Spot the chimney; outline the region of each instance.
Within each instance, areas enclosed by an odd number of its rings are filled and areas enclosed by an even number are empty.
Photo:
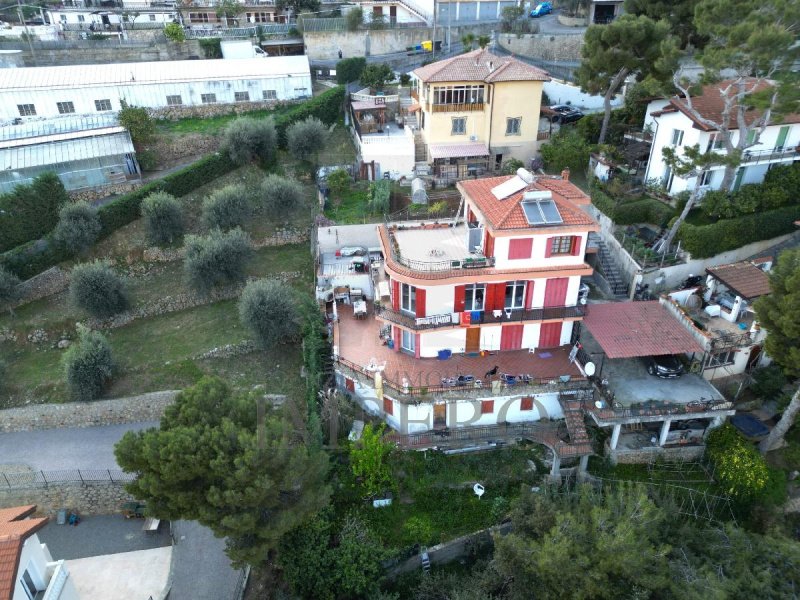
[[[569,167],[565,167],[562,171],[561,174],[561,178],[565,181],[569,181],[570,171]]]

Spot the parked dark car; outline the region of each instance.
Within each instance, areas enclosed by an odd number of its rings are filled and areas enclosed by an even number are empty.
[[[662,355],[658,356],[651,356],[645,358],[648,374],[662,378],[672,378],[681,376],[685,371],[684,366],[676,355]]]
[[[580,110],[568,105],[554,105],[549,107],[552,110],[558,114],[551,117],[551,122],[556,123],[569,123],[577,121],[585,116]]]

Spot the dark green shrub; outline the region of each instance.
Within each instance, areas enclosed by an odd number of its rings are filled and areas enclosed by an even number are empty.
[[[359,5],[354,8],[351,8],[347,13],[345,17],[347,30],[350,31],[356,31],[363,25],[363,10]],[[340,83],[347,83],[350,81],[356,81],[357,79],[345,81],[337,81]],[[337,75],[338,73],[338,63],[337,65]]]
[[[206,59],[218,59],[222,58],[221,43],[221,38],[200,38],[198,41]]]
[[[300,330],[300,317],[295,291],[287,284],[272,280],[259,280],[248,283],[243,292],[238,305],[240,321],[252,334],[257,344],[262,348],[267,349],[280,344],[296,341]]]
[[[53,229],[58,221],[59,211],[69,201],[69,197],[61,181],[54,173],[49,172],[38,176],[29,184],[18,185],[13,191],[0,195],[0,253],[40,237]]]
[[[4,305],[13,303],[18,299],[19,295],[18,285],[20,284],[20,279],[14,274],[1,265],[0,266],[0,308]]]
[[[273,118],[267,118],[257,119],[252,117],[239,117],[230,123],[225,129],[222,135],[222,148],[230,157],[232,161],[238,165],[244,165],[258,160],[267,165],[274,160],[277,148],[277,135]]]
[[[567,166],[574,173],[584,173],[588,168],[590,146],[583,137],[571,128],[561,130],[546,143],[541,146],[541,154],[546,167],[550,171],[555,171],[559,172]]]
[[[750,390],[759,397],[765,400],[776,400],[782,393],[782,391],[787,382],[787,380],[780,366],[772,364],[768,366],[756,369],[752,374],[753,382],[750,386]]]
[[[245,279],[245,266],[253,252],[248,234],[239,229],[234,229],[228,232],[213,231],[207,236],[188,235],[185,239],[186,257],[184,263],[184,268],[188,283],[194,289],[201,292],[206,292],[219,285],[226,285],[240,282]]]
[[[292,123],[306,119],[311,115],[326,124],[334,124],[341,118],[345,94],[344,86],[338,86],[311,99],[276,117],[275,124],[278,135],[279,147],[286,148],[287,141],[286,134],[287,129]]]
[[[98,239],[101,229],[101,224],[96,209],[85,202],[77,202],[72,204],[65,205],[59,212],[59,220],[53,232],[53,239],[61,247],[71,254],[80,254],[92,246]]]
[[[714,430],[708,435],[706,447],[706,456],[714,469],[714,477],[725,492],[735,500],[741,502],[749,502],[759,497],[764,493],[770,478],[769,471],[764,459],[753,445],[745,440],[731,424],[728,423]]]
[[[298,182],[276,175],[269,175],[263,181],[261,188],[259,209],[272,218],[294,214],[304,204],[303,189]]]
[[[359,81],[362,73],[367,64],[365,57],[354,57],[338,61],[336,65],[336,71],[337,83],[341,85],[348,83]]]
[[[590,195],[592,202],[592,204],[608,217],[614,220],[616,216],[616,212],[619,202],[604,192],[601,186],[594,184],[590,190]]]
[[[98,260],[90,263],[83,263],[75,266],[70,275],[69,295],[71,304],[97,318],[107,318],[125,311],[129,308],[130,302],[126,284],[122,278],[114,270],[108,262]]]
[[[664,227],[675,215],[675,211],[672,207],[652,198],[646,198],[637,201],[620,203],[616,207],[614,221],[620,225],[625,225],[641,223],[651,223]]]
[[[180,203],[171,195],[164,192],[156,192],[146,197],[142,202],[141,209],[148,241],[152,244],[159,245],[169,244],[182,236],[184,228],[183,216]]]
[[[215,191],[203,200],[202,207],[202,220],[205,226],[210,229],[216,228],[225,231],[244,225],[251,213],[251,209],[248,191],[244,185],[230,185]]]
[[[401,85],[405,86],[409,85],[411,78],[410,74],[406,73],[401,73],[399,80],[401,84]]]
[[[79,330],[79,340],[68,349],[63,358],[63,363],[68,391],[71,399],[75,401],[90,401],[99,397],[112,376],[114,364],[111,349],[105,337],[100,333],[81,326]]]
[[[129,131],[132,141],[137,145],[149,142],[155,133],[155,125],[147,110],[141,107],[130,106],[123,100],[121,109],[118,116],[120,125]]]

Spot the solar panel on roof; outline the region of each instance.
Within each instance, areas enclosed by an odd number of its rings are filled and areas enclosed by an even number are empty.
[[[514,177],[498,185],[491,189],[491,193],[499,200],[504,199],[517,192],[518,192],[528,185],[525,181],[518,176],[514,176]]]
[[[527,220],[530,225],[556,224],[564,222],[556,206],[552,200],[540,200],[536,201],[521,202],[521,206]]]

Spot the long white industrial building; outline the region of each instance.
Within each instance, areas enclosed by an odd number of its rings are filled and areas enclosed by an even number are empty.
[[[119,111],[123,100],[133,106],[156,108],[171,106],[195,106],[207,104],[293,100],[311,96],[312,86],[308,58],[304,56],[277,57],[229,60],[221,59],[85,65],[0,69],[0,125],[71,115],[86,115]]]

